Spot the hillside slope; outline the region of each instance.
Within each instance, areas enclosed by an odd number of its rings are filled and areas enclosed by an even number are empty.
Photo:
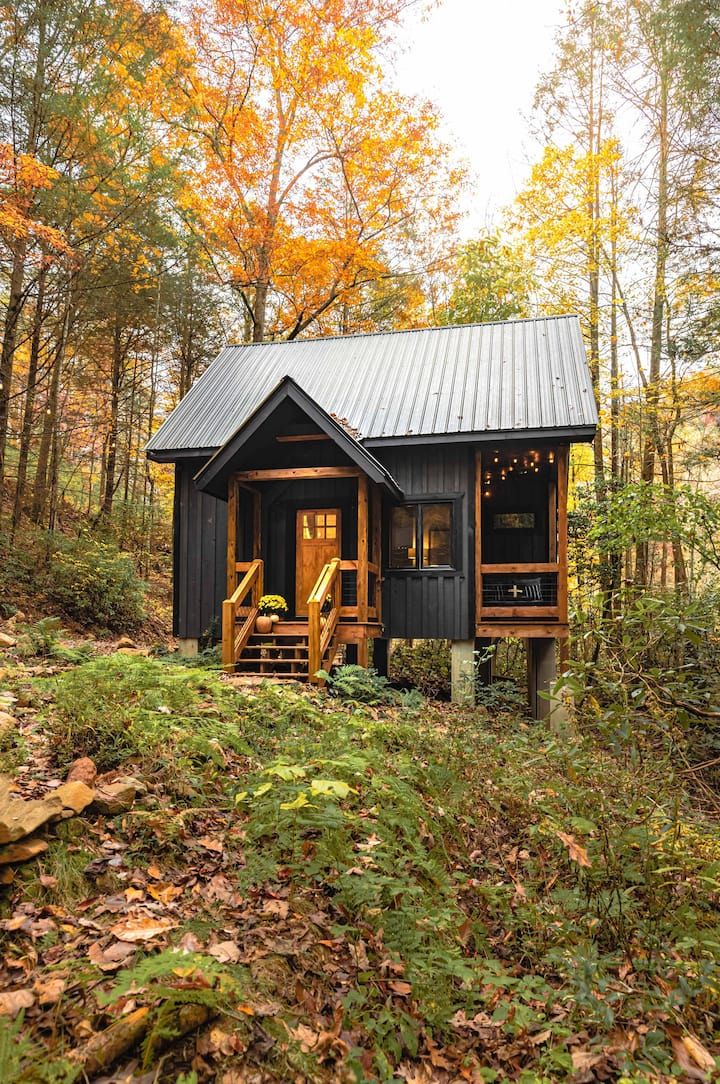
[[[2,655],[0,677],[6,713],[1,764],[18,798],[37,799],[57,787],[77,757],[91,756],[101,777],[84,776],[96,799],[77,816],[47,824],[37,835],[49,848],[30,861],[6,865],[15,875],[3,890],[0,1014],[0,1080],[17,1081],[125,1080],[196,1081],[526,1081],[713,1078],[717,1038],[719,846],[660,752],[636,745],[613,752],[591,733],[553,733],[520,719],[429,703],[383,707],[341,702],[317,691],[266,686],[241,690],[212,670],[129,654],[87,659],[52,645],[46,659]],[[130,775],[131,796],[112,813],[96,791]]]

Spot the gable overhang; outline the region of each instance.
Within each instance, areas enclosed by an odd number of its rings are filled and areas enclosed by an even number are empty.
[[[265,425],[283,402],[289,401],[295,404],[319,430],[331,440],[350,459],[353,464],[373,481],[382,486],[393,500],[402,500],[402,491],[385,467],[357,440],[339,424],[289,376],[285,376],[250,416],[211,457],[194,477],[194,483],[199,490],[221,499],[227,499],[229,477],[234,472],[236,459]]]

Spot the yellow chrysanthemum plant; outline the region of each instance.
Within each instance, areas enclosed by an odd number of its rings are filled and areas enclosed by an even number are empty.
[[[265,616],[285,616],[288,612],[288,606],[286,601],[282,596],[275,594],[268,594],[262,596],[259,601],[258,606],[259,614]]]

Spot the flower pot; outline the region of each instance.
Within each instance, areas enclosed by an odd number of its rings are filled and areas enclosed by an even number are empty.
[[[260,634],[266,634],[272,631],[273,622],[271,616],[267,615],[261,615],[256,618],[255,627],[256,632]]]

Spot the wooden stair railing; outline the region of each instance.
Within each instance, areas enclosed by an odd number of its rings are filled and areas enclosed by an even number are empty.
[[[239,657],[252,634],[258,614],[258,604],[263,592],[263,562],[260,558],[249,562],[245,575],[230,598],[223,601],[222,610],[222,665],[225,670],[232,671]],[[240,626],[238,621],[240,617],[246,618]],[[249,606],[247,601],[248,595],[251,596]]]
[[[311,682],[317,683],[316,673],[322,668],[323,662],[332,645],[336,632],[340,614],[341,560],[337,556],[324,566],[307,600],[308,610],[308,677]],[[323,625],[321,618],[321,610],[328,596],[332,599],[332,605]]]

